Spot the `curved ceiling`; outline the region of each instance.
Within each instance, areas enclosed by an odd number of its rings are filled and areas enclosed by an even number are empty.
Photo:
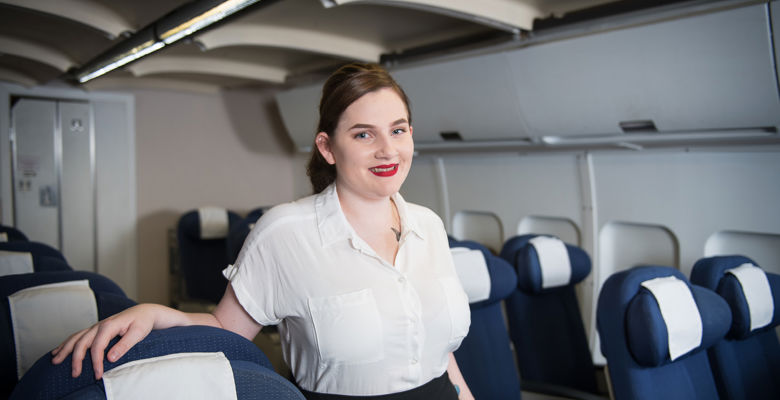
[[[263,0],[213,29],[201,32],[87,83],[87,87],[169,86],[190,87],[194,90],[257,85],[283,85],[295,78],[330,69],[348,60],[379,62],[446,51],[450,53],[499,40],[510,40],[534,29],[534,21],[608,3],[616,0]],[[154,22],[189,3],[185,0],[136,1],[132,0],[0,0],[0,80],[28,86],[41,85],[63,78],[70,71],[88,63],[102,53]]]

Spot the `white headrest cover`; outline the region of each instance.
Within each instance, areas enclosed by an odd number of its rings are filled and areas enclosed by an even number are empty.
[[[701,317],[690,289],[684,282],[673,276],[657,278],[642,282],[642,286],[648,289],[653,295],[658,303],[661,314],[667,327],[670,360],[674,361],[679,357],[700,346],[703,333],[703,327]]]
[[[227,236],[229,228],[229,224],[228,213],[226,209],[217,207],[204,207],[198,209],[200,225],[201,239],[214,239],[223,238]]]
[[[230,363],[222,352],[215,353],[180,353],[129,362],[105,373],[103,377],[107,400],[139,399],[158,400],[185,399],[190,400],[205,399],[237,399],[235,384]]]
[[[0,251],[0,276],[10,275],[15,274],[30,273],[34,271],[33,266],[33,261],[31,253],[23,252]]]
[[[480,301],[488,299],[490,295],[491,283],[489,274],[484,256],[481,251],[464,248],[452,248],[451,251],[456,271],[463,288],[467,295],[470,303],[474,303]]]
[[[0,242],[8,242],[8,236],[6,232],[0,232]]]
[[[571,266],[567,250],[565,244],[560,239],[543,236],[538,236],[528,241],[537,252],[541,269],[542,281],[542,289],[567,285],[570,281],[571,277]]]
[[[98,320],[97,305],[87,280],[81,280],[42,285],[21,290],[8,297],[13,327],[17,362],[18,379],[42,356],[75,332],[95,324]]]
[[[741,286],[749,308],[751,331],[765,326],[772,322],[774,314],[774,302],[770,286],[768,280],[764,271],[758,267],[749,263],[745,263],[738,267],[725,271],[736,277]]]

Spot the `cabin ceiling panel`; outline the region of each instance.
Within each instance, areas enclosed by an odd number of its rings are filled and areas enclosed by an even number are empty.
[[[75,63],[68,56],[56,49],[47,47],[36,43],[0,35],[0,48],[2,48],[4,53],[26,58],[54,67],[64,72]]]
[[[184,45],[175,44],[173,51],[158,51],[104,76],[125,85],[135,77],[153,77],[157,81],[170,79],[178,83],[195,78],[196,87],[206,74],[210,85],[233,87],[241,82],[252,87],[260,82],[274,82],[279,88],[315,81],[334,66],[349,60],[385,63],[389,65],[444,56],[455,56],[479,47],[518,40],[518,33],[533,30],[535,21],[607,3],[623,3],[616,0],[261,0],[230,18],[187,38]],[[0,58],[9,57],[2,64],[6,71],[3,79],[17,81],[9,77],[30,77],[40,84],[62,79],[75,85],[72,74],[125,44],[136,36],[151,32],[151,27],[163,20],[171,22],[172,16],[195,17],[185,12],[195,7],[218,4],[217,0],[165,0],[147,1],[123,0],[0,0]],[[38,63],[47,74],[27,72],[31,63]],[[19,59],[26,59],[25,63],[14,63]]]
[[[101,31],[113,38],[119,36],[121,33],[135,30],[128,20],[120,14],[98,1],[82,0],[57,0],[41,1],[19,0],[2,0],[0,3],[26,8],[45,14],[57,16],[75,21],[79,23]]]
[[[208,50],[231,46],[251,46],[274,47],[292,50],[297,50],[368,62],[378,62],[381,55],[388,50],[380,44],[351,36],[346,36],[328,33],[308,28],[277,26],[267,26],[250,24],[226,26],[222,29],[210,31],[198,37],[198,41]]]
[[[480,1],[458,0],[321,0],[324,6],[331,7],[338,5],[357,4],[383,4],[422,10],[433,13],[450,16],[495,28],[512,32],[518,32],[522,30],[532,30],[535,19],[546,17],[553,14],[564,14],[565,12],[606,3],[613,0],[594,0],[586,1],[582,0],[554,1],[528,0],[484,0]]]

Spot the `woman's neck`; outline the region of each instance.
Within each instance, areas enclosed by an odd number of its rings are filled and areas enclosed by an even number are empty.
[[[357,195],[347,190],[342,190],[337,187],[336,189],[340,205],[345,215],[349,221],[354,227],[353,219],[357,222],[367,220],[374,221],[378,224],[386,220],[392,220],[394,211],[390,197],[385,197],[369,198]]]
[[[347,191],[341,192],[336,188],[340,204],[347,220],[359,237],[369,244],[379,256],[393,265],[399,246],[401,228],[400,219],[397,209],[390,197],[380,198],[365,198],[353,195]]]

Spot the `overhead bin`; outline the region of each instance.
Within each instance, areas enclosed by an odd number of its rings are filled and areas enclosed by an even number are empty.
[[[507,139],[528,136],[527,131],[518,112],[519,102],[518,96],[511,83],[512,77],[505,54],[492,54],[483,56],[394,70],[390,71],[410,99],[415,143],[440,143],[456,135],[462,141]],[[277,95],[277,99],[285,125],[295,144],[301,150],[309,149],[312,144],[318,118],[318,104],[322,84],[295,88]]]
[[[512,84],[513,77],[505,54],[499,53],[392,71],[393,75],[406,92],[411,101],[414,135],[416,143],[437,143],[444,142],[445,138],[466,141],[511,139],[529,136],[528,131],[518,111],[521,93],[515,91]]]
[[[586,140],[654,140],[654,132],[670,133],[660,136],[665,141],[697,141],[697,133],[730,132],[734,135],[777,135],[755,132],[776,131],[780,126],[780,102],[769,12],[770,7],[780,14],[778,2],[766,3],[644,24],[546,42],[541,34],[538,43],[500,52],[392,69],[392,73],[410,97],[415,140],[420,148],[475,148],[493,145],[541,146]],[[276,95],[284,122],[297,147],[302,150],[310,148],[316,127],[321,84],[296,88]]]
[[[751,6],[590,35],[528,47],[507,54],[520,100],[520,110],[532,136],[569,136],[619,134],[632,131],[651,131],[670,132],[777,127],[780,123],[780,108],[767,4]]]
[[[278,93],[276,97],[283,122],[294,144],[299,151],[308,151],[313,144],[318,122],[319,111],[318,110],[322,84],[320,84],[297,87],[284,92]]]

